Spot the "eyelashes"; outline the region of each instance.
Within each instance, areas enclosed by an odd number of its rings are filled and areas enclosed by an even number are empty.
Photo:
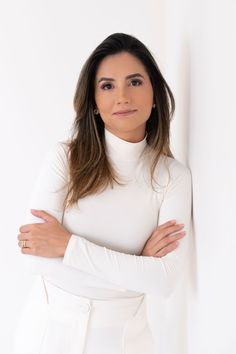
[[[136,87],[136,86],[140,86],[144,83],[141,80],[137,79],[133,79],[132,81],[131,79],[130,85]],[[105,83],[101,85],[101,89],[104,90],[110,90],[113,86],[113,84],[109,82],[110,83]]]
[[[101,89],[105,90],[109,90],[112,86],[112,84],[108,83],[104,83],[106,84],[101,85]]]

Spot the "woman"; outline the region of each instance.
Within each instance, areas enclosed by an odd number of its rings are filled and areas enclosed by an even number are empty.
[[[191,212],[191,179],[189,170],[173,158],[169,145],[170,120],[174,110],[174,98],[150,52],[139,40],[127,34],[115,33],[104,40],[93,52],[85,63],[80,75],[74,99],[76,115],[72,137],[67,142],[59,142],[49,153],[35,186],[30,205],[32,214],[29,224],[21,226],[18,242],[32,272],[38,275],[22,314],[15,342],[14,354],[111,354],[148,354],[156,352],[146,316],[145,293],[165,297],[173,293],[182,272],[187,249],[187,241]]]

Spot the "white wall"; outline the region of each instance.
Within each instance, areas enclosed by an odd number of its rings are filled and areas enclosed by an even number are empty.
[[[196,329],[192,346],[192,353],[218,354],[223,353],[232,354],[236,352],[235,326],[234,321],[236,313],[235,299],[236,293],[234,271],[236,267],[235,251],[236,247],[236,235],[234,227],[236,187],[236,162],[235,153],[236,149],[235,132],[236,127],[235,118],[235,86],[236,72],[235,68],[236,58],[235,21],[236,5],[234,1],[214,2],[209,0],[198,5],[198,14],[204,13],[199,24],[194,16],[194,26],[190,32],[192,64],[192,78],[190,138],[190,153],[189,157],[194,178],[194,213],[196,240],[197,266],[197,288]]]
[[[234,1],[218,1],[204,0],[200,1],[168,0],[166,10],[167,15],[166,26],[166,55],[167,75],[173,81],[179,105],[173,126],[173,144],[176,152],[187,160],[193,175],[194,245],[195,251],[192,255],[191,270],[189,282],[190,293],[187,301],[189,310],[187,326],[188,330],[188,353],[193,354],[232,354],[236,352],[236,344],[234,320],[236,313],[235,299],[236,293],[234,271],[236,267],[235,249],[236,241],[234,226],[236,187],[236,164],[235,153],[236,149],[235,132],[236,127],[235,118],[236,41],[235,36],[236,28],[235,21],[236,5]],[[177,353],[174,349],[171,353]]]

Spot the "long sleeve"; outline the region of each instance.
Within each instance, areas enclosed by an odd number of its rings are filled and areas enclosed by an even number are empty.
[[[176,250],[161,258],[154,257],[138,256],[115,251],[105,247],[96,244],[79,235],[72,235],[66,250],[63,261],[65,265],[76,268],[82,271],[96,276],[122,287],[135,291],[152,294],[164,297],[168,297],[174,290],[182,271],[186,255],[189,234],[191,215],[191,175],[189,169],[185,167],[177,161],[172,159],[170,166],[170,180],[168,185],[165,190],[159,212],[159,218],[158,225],[172,219],[176,219],[178,223],[184,223],[187,234],[180,242]]]
[[[65,148],[62,142],[58,142],[49,150],[45,157],[41,166],[39,174],[35,182],[30,195],[26,217],[26,223],[35,223],[46,222],[43,220],[30,214],[30,209],[44,210],[56,218],[60,222],[62,221],[63,213],[63,206],[62,204],[65,196],[66,190],[65,188],[67,180],[67,168],[65,154]],[[42,274],[46,273],[48,275],[56,273],[57,268],[57,263],[61,263],[61,259],[56,259],[27,255],[23,255],[26,267],[31,274]]]

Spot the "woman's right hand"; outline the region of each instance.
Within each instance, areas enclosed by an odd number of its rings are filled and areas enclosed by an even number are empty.
[[[184,237],[186,233],[184,231],[180,231],[184,228],[184,224],[176,224],[176,220],[172,220],[158,226],[151,235],[147,241],[140,255],[145,256],[162,257],[176,249],[179,243],[178,240]]]

